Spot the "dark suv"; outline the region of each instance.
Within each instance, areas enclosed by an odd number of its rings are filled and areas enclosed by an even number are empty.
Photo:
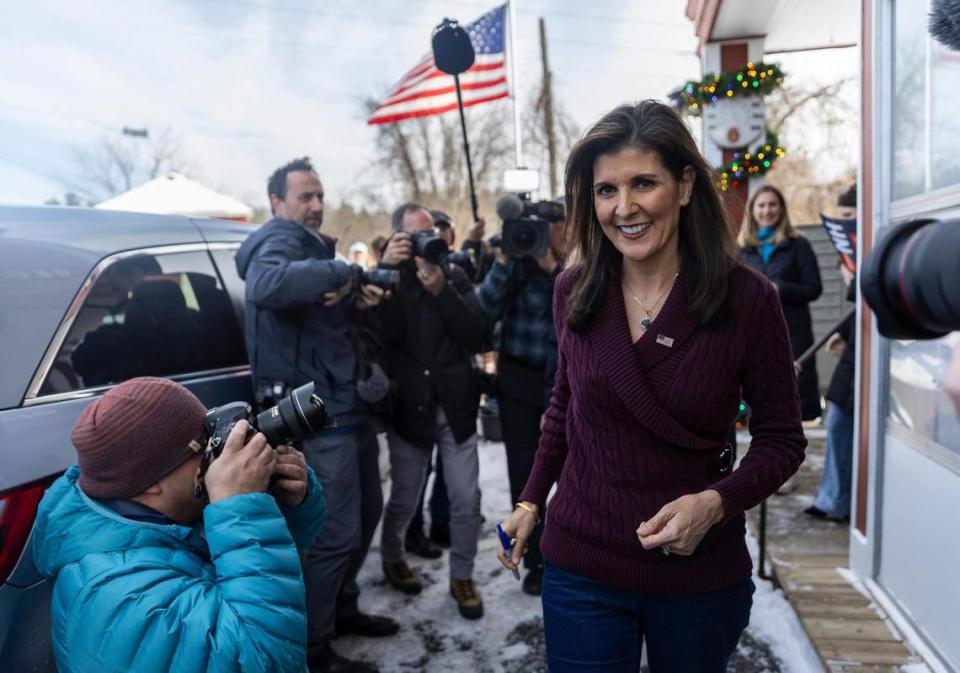
[[[50,588],[34,568],[28,542],[39,500],[47,486],[76,460],[69,432],[84,406],[112,385],[134,376],[164,376],[182,383],[209,406],[252,397],[249,367],[243,345],[243,284],[235,270],[233,254],[252,229],[249,224],[72,208],[30,208],[0,207],[0,660],[3,671],[55,671],[50,643]]]

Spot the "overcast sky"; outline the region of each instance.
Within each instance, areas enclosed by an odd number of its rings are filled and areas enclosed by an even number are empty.
[[[380,96],[429,49],[430,29],[446,15],[467,23],[498,3],[479,0],[370,0],[364,3],[344,0],[92,0],[84,2],[45,0],[7,0],[3,4],[0,42],[0,203],[39,203],[64,191],[62,179],[72,173],[77,148],[91,147],[102,136],[118,136],[122,127],[170,128],[180,136],[203,181],[254,206],[265,205],[265,176],[288,159],[306,154],[314,158],[334,204],[351,192],[360,172],[372,159],[374,131],[365,124],[360,99]],[[560,0],[518,0],[520,85],[533,85],[539,77],[538,16],[545,16],[556,96],[582,128],[619,102],[650,97],[660,98],[677,85],[700,74],[693,28],[684,15],[685,0],[596,0],[590,4]]]

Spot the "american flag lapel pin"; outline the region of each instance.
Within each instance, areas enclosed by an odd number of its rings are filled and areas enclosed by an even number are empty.
[[[665,335],[659,334],[656,339],[656,343],[672,349],[674,343],[674,339]]]

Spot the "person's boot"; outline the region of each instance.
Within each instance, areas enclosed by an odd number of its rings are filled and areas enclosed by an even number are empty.
[[[362,661],[348,659],[338,654],[328,643],[321,651],[308,657],[307,664],[311,673],[379,673],[379,669],[375,665]]]
[[[459,580],[451,579],[450,584],[450,592],[457,603],[460,614],[467,619],[478,619],[482,617],[484,613],[483,603],[476,589],[475,583],[472,579],[466,580]]]
[[[524,578],[522,584],[522,591],[533,596],[541,596],[543,569],[543,567],[530,569]]]
[[[399,623],[387,617],[362,613],[358,613],[345,617],[337,617],[335,623],[336,632],[338,636],[348,634],[370,637],[386,637],[394,635],[399,631]]]
[[[419,579],[416,575],[403,560],[397,561],[388,561],[384,560],[382,564],[384,575],[389,584],[394,588],[404,593],[412,595],[418,594],[422,589],[422,585]]]
[[[405,548],[407,552],[412,553],[422,558],[429,559],[436,559],[442,557],[442,550],[433,544],[424,534],[422,529],[412,526],[408,530],[405,537]]]
[[[451,548],[451,543],[449,523],[445,524],[431,523],[429,539],[435,544],[444,548]]]

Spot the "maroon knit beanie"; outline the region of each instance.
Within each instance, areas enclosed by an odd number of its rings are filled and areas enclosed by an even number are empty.
[[[84,410],[73,429],[71,437],[77,451],[80,470],[79,485],[87,495],[98,498],[126,498],[140,493],[196,453],[190,442],[199,435],[203,427],[206,409],[194,395],[182,386],[168,379],[143,377],[129,380],[111,389]]]

